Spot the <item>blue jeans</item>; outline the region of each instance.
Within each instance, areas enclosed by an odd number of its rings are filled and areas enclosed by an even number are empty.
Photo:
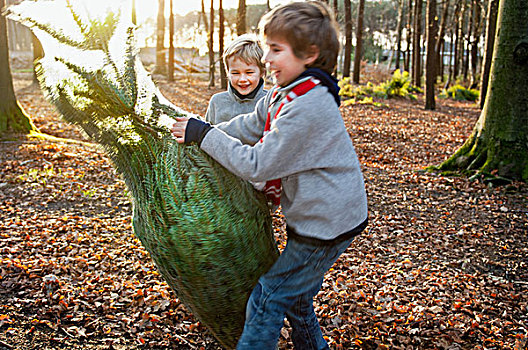
[[[261,276],[248,301],[247,305],[245,327],[237,345],[238,350],[246,349],[257,350],[272,350],[276,348],[285,315],[292,328],[292,341],[297,350],[314,349],[329,349],[328,345],[324,339],[313,306],[313,297],[317,294],[321,287],[325,273],[350,244],[353,238],[331,246],[316,246],[291,239],[288,239],[286,247],[278,259],[268,272]]]

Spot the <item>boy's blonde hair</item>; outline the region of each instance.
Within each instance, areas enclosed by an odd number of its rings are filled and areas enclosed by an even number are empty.
[[[243,34],[230,43],[224,51],[223,56],[223,61],[226,71],[229,72],[229,59],[234,58],[240,59],[247,64],[253,64],[257,65],[262,76],[265,72],[265,66],[262,60],[263,54],[263,50],[256,35],[252,34]]]
[[[331,74],[336,66],[338,54],[340,46],[338,36],[338,26],[334,16],[330,9],[325,3],[318,1],[309,1],[307,2],[295,2],[276,7],[262,18],[259,24],[260,33],[265,36],[274,37],[279,37],[287,41],[292,48],[294,54],[299,58],[303,58],[312,53],[312,48],[314,44],[319,50],[319,56],[309,67],[319,68]]]

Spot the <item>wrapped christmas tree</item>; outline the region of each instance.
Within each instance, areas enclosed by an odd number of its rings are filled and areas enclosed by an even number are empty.
[[[28,26],[41,41],[46,55],[36,64],[37,75],[44,93],[66,120],[81,127],[90,137],[104,148],[127,185],[133,204],[133,230],[152,258],[164,279],[197,319],[201,321],[226,348],[234,348],[243,328],[246,301],[258,278],[271,267],[278,255],[274,240],[271,219],[265,198],[248,183],[233,175],[194,145],[184,146],[176,143],[169,131],[173,116],[190,114],[176,107],[163,97],[140,61],[134,35],[134,27],[116,11],[107,12],[104,16],[89,16],[86,10],[67,0],[23,1],[7,9],[8,18],[18,21]],[[47,15],[54,12],[53,19]]]

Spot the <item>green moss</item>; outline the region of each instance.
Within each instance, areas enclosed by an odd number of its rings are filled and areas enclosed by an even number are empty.
[[[524,168],[522,172],[522,177],[521,175],[522,181],[527,182],[528,182],[528,162],[526,162]]]
[[[27,134],[33,131],[37,131],[36,127],[31,120],[17,100],[15,103],[8,103],[8,106],[4,109],[0,111],[0,133],[10,132]]]

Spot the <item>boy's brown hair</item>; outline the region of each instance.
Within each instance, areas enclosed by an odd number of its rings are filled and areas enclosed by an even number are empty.
[[[292,48],[293,52],[297,57],[302,58],[312,53],[312,48],[314,44],[319,50],[319,56],[309,67],[319,68],[331,74],[337,63],[337,58],[340,46],[338,36],[338,25],[332,12],[328,6],[322,2],[316,1],[309,1],[307,2],[295,2],[280,6],[275,8],[264,16],[261,20],[259,24],[260,31],[262,35],[272,37],[279,37],[287,41]]]
[[[226,72],[229,72],[229,59],[234,58],[240,59],[247,64],[256,64],[260,70],[261,76],[266,72],[265,66],[262,61],[263,54],[263,50],[256,35],[250,34],[245,34],[238,37],[229,44],[223,53],[223,60]]]

